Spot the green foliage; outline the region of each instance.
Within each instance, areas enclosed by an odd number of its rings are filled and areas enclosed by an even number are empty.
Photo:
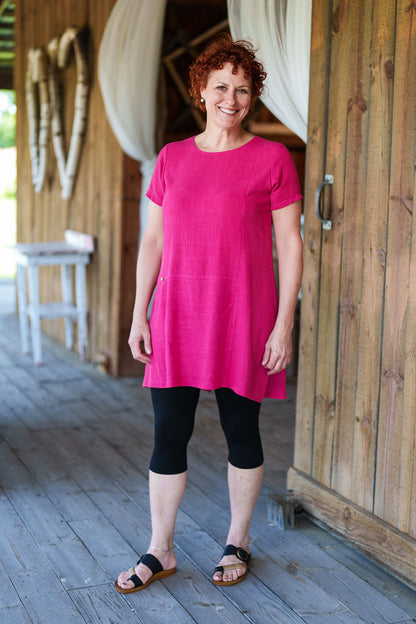
[[[14,147],[15,144],[16,132],[16,121],[15,114],[5,112],[0,115],[0,148]]]
[[[8,199],[16,199],[16,177],[13,182],[5,189],[1,195],[1,198]]]
[[[15,91],[2,90],[0,93],[0,148],[12,147],[15,145],[16,125],[16,116],[15,95]]]

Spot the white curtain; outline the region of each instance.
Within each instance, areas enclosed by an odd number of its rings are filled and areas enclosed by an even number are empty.
[[[306,142],[307,133],[311,22],[312,0],[227,0],[230,28],[233,39],[249,39],[258,50],[257,57],[264,65],[268,75],[264,94],[260,99],[278,119]]]
[[[167,0],[118,0],[111,13],[100,44],[98,59],[98,76],[108,120],[119,143],[124,152],[141,163],[142,176],[141,231],[143,232],[147,219],[147,201],[144,195],[147,190],[156,160],[155,135],[156,111],[156,100],[165,12]]]

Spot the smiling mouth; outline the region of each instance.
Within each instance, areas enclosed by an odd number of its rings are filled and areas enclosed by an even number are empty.
[[[220,107],[218,107],[220,111],[228,115],[233,115],[237,114],[238,111],[236,110],[228,109]]]

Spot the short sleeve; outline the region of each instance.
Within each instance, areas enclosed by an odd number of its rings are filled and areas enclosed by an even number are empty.
[[[289,150],[281,144],[278,144],[278,151],[275,158],[272,159],[271,178],[272,188],[270,198],[271,211],[277,210],[289,205],[302,198],[298,175]]]
[[[156,164],[146,196],[152,201],[159,206],[162,206],[166,188],[165,177],[165,171],[167,156],[167,145],[163,147],[158,156]]]

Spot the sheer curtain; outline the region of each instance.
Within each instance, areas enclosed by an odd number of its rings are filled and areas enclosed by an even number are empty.
[[[249,39],[258,50],[257,55],[264,65],[268,75],[265,92],[261,99],[270,111],[283,123],[306,142],[307,132],[311,19],[312,0],[227,0],[230,28],[233,39]]]
[[[156,100],[165,12],[167,0],[117,0],[108,20],[100,45],[98,60],[98,77],[108,120],[119,143],[124,152],[141,163],[141,171],[143,175],[141,205],[141,231],[143,232],[147,219],[147,202],[145,196],[156,161],[155,132],[156,116]]]

